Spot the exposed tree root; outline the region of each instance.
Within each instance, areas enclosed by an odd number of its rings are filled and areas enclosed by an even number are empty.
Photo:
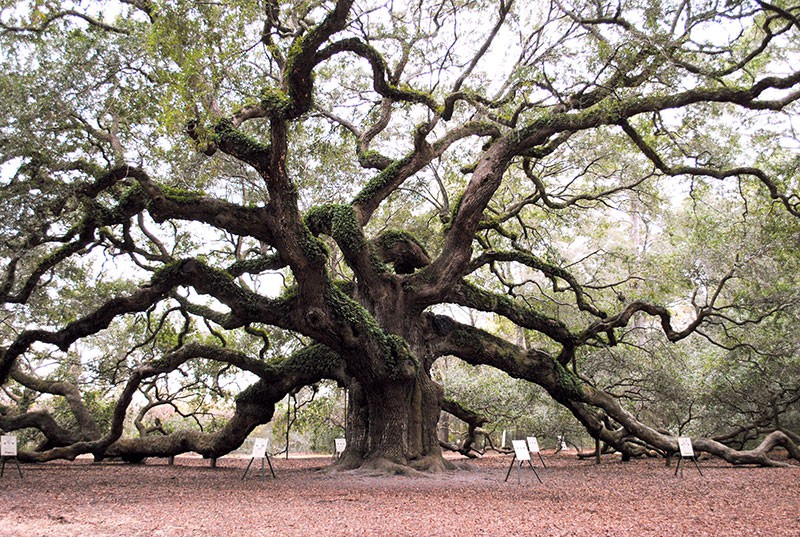
[[[391,475],[411,477],[423,477],[466,468],[465,466],[445,459],[439,454],[427,456],[405,462],[400,462],[384,457],[361,458],[358,454],[345,452],[340,458],[327,468],[322,470],[327,473],[350,472],[360,475],[371,476],[384,476]]]

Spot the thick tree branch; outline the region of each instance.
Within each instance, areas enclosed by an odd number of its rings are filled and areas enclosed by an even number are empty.
[[[73,383],[63,380],[52,381],[39,378],[32,374],[24,371],[17,365],[11,370],[11,377],[22,385],[38,392],[64,397],[78,425],[78,432],[81,440],[95,440],[101,436],[100,430],[96,421],[84,403],[80,392]]]

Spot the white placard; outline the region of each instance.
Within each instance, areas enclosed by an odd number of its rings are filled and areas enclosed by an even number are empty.
[[[530,453],[527,444],[525,440],[512,440],[512,445],[515,452],[516,458],[521,461],[531,460]]]
[[[336,453],[342,453],[345,451],[346,447],[346,439],[344,438],[336,438],[335,441],[335,447]]]
[[[679,437],[678,440],[680,451],[680,455],[683,457],[695,457],[692,444],[690,437]]]
[[[532,453],[536,453],[540,452],[538,441],[536,437],[532,436],[533,437],[527,437],[528,450]]]
[[[17,457],[17,440],[16,436],[8,435],[4,435],[0,437],[0,456]]]
[[[268,445],[268,438],[256,438],[254,442],[252,454],[252,458],[265,458]]]

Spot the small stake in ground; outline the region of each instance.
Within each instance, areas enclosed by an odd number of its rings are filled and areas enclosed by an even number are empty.
[[[512,445],[514,449],[514,457],[512,460],[505,479],[506,482],[509,477],[515,461],[519,461],[517,468],[518,485],[521,482],[521,470],[523,463],[527,461],[540,483],[543,483],[537,471],[531,462],[531,455],[525,440],[512,440]]]
[[[675,471],[674,476],[677,476],[679,468],[681,472],[681,478],[683,478],[683,470],[681,464],[684,459],[691,459],[701,476],[703,475],[701,470],[697,462],[695,453],[694,452],[691,440],[689,437],[679,437],[678,440],[680,451],[680,456]]]
[[[541,461],[543,468],[546,469],[546,465],[541,455],[539,446],[537,438],[534,436],[530,436],[532,437],[527,437],[527,441],[528,449],[530,453],[536,453]]]
[[[8,459],[13,459],[17,467],[20,479],[23,478],[17,455],[17,440],[16,436],[10,435],[2,435],[0,438],[0,477],[3,477],[5,465]]]
[[[262,479],[266,481],[266,478],[264,460],[268,463],[273,478],[276,479],[276,476],[268,454],[267,455],[268,442],[268,438],[256,438],[254,443],[252,455],[250,460],[242,477],[242,480],[244,480],[253,462],[257,458],[261,460],[261,469]]]

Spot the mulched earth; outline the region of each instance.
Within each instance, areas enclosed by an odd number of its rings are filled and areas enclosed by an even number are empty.
[[[515,464],[508,481],[504,481],[512,457],[492,456],[466,464],[470,469],[423,477],[377,476],[356,472],[330,474],[319,470],[330,464],[331,458],[272,459],[278,479],[262,479],[258,461],[242,479],[249,458],[220,458],[216,469],[200,458],[179,457],[171,467],[166,460],[151,459],[141,466],[118,463],[93,464],[90,460],[23,465],[21,480],[12,461],[0,481],[0,536],[303,536],[628,536],[800,536],[800,468],[737,468],[715,459],[701,460],[702,477],[693,464],[684,464],[683,477],[661,460],[640,460],[624,463],[609,457],[600,465],[577,459],[573,453],[543,453],[547,469],[535,460],[543,485],[526,465],[518,475]]]

